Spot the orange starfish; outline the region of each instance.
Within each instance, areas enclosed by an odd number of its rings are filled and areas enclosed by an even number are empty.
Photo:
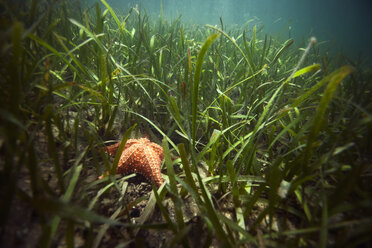
[[[147,178],[150,182],[154,181],[156,186],[159,187],[163,184],[164,180],[161,176],[161,163],[164,157],[163,150],[161,146],[155,143],[150,142],[150,140],[146,138],[142,138],[138,139],[129,139],[126,143],[120,158],[116,172],[118,174],[122,174],[139,173]],[[115,155],[121,143],[122,142],[106,147],[106,152],[112,155]]]

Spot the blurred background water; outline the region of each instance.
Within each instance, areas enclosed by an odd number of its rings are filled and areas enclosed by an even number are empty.
[[[297,45],[305,44],[312,35],[316,37],[320,43],[320,48],[333,54],[340,52],[356,60],[361,54],[365,59],[372,60],[372,0],[136,0],[107,0],[108,3],[117,9],[126,9],[137,6],[145,10],[149,15],[160,15],[162,7],[163,16],[169,20],[173,20],[182,15],[181,21],[203,24],[220,25],[220,16],[227,27],[235,25],[243,25],[250,21],[254,23],[261,23],[264,27],[262,32],[284,41],[290,37],[295,39]]]

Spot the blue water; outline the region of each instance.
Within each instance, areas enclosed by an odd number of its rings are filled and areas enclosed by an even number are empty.
[[[341,51],[346,55],[354,59],[361,55],[365,58],[372,59],[372,0],[140,0],[136,1],[114,0],[107,0],[110,5],[123,9],[137,5],[146,9],[147,13],[159,15],[162,6],[164,16],[171,20],[177,18],[181,13],[183,21],[191,21],[195,23],[218,25],[221,17],[228,28],[235,24],[242,25],[250,20],[255,20],[255,22],[264,25],[263,33],[285,40],[290,37],[294,38],[297,44],[301,44],[312,36],[317,38],[320,48],[331,53],[336,53]]]

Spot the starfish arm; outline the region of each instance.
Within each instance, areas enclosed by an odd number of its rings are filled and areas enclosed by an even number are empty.
[[[145,175],[148,179],[150,181],[154,181],[158,188],[164,182],[162,177],[161,174],[161,161],[162,161],[159,156],[154,150],[152,146],[148,146],[144,147],[144,164],[143,168]]]
[[[164,155],[162,146],[159,145],[155,143],[151,143],[151,145],[152,149],[156,152],[162,162],[163,158],[164,160]]]
[[[118,142],[118,143],[108,146],[105,148],[105,152],[111,154],[109,155],[114,155],[116,154],[119,147],[121,143],[122,142]],[[125,145],[124,150],[129,148],[132,145],[138,141],[135,139],[128,139]]]
[[[110,154],[111,155],[115,155],[117,151],[119,146],[120,146],[121,143],[120,142],[106,147],[105,148],[105,152]]]
[[[139,145],[135,143],[130,143],[130,146],[127,148],[125,148],[122,154],[118,164],[117,173],[120,174],[127,174],[133,172],[137,172],[135,171],[136,165],[136,161],[138,160],[137,156],[139,147]]]

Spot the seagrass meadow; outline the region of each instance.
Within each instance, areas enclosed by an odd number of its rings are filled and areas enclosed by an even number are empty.
[[[183,20],[181,16],[170,20],[162,15],[152,15],[137,7],[120,10],[112,7],[104,0],[88,5],[66,0],[44,1],[27,0],[23,1],[0,1],[0,200],[0,247],[372,247],[372,69],[360,59],[351,59],[343,55],[331,55],[319,49],[320,40],[309,36],[301,42],[290,37],[283,40],[266,32],[257,20],[241,25],[226,25],[221,17],[219,25],[201,25]],[[122,150],[127,140],[144,137],[162,146],[164,156],[161,173],[165,183],[158,187],[142,176],[134,174],[120,175],[114,173],[119,164],[120,152],[111,158],[104,147],[120,141]]]

